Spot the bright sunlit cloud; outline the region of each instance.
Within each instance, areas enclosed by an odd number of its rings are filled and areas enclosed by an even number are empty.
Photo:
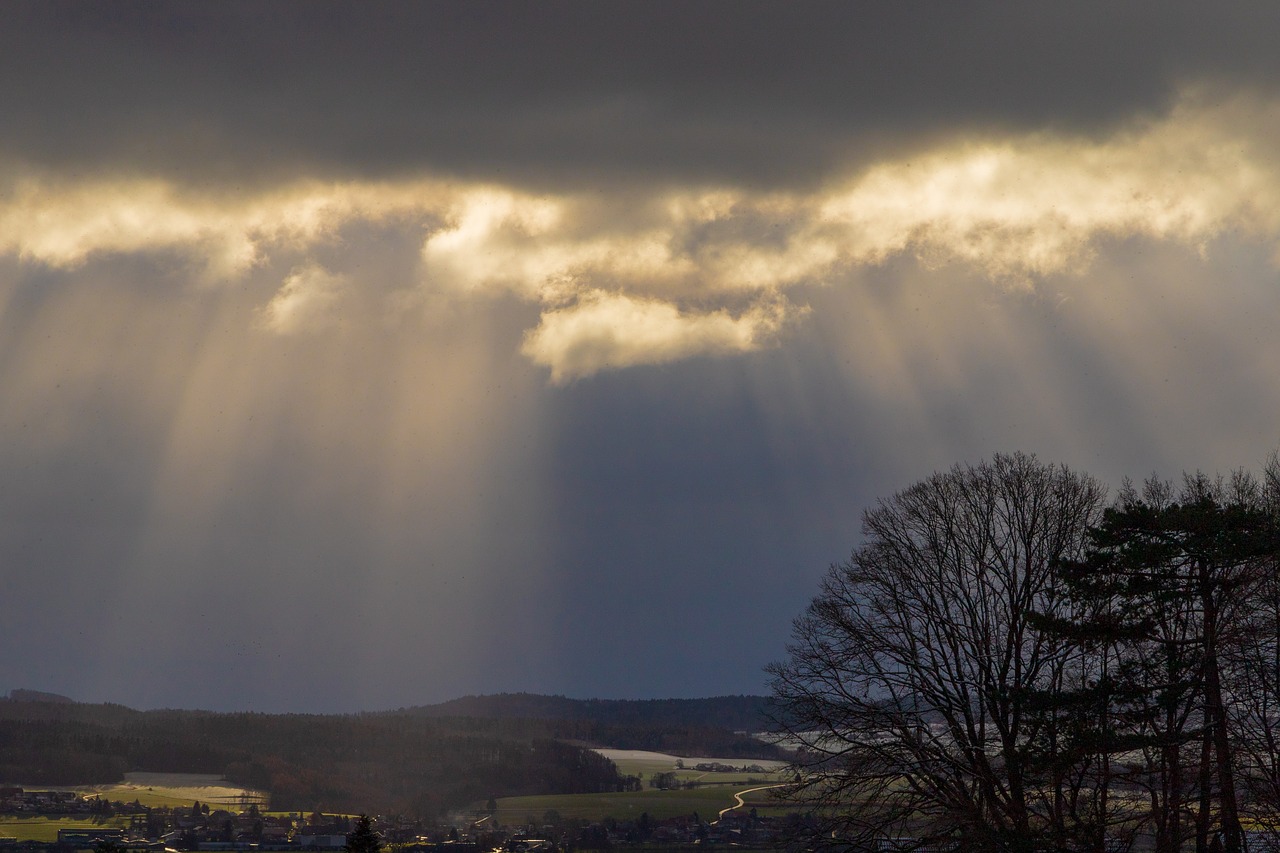
[[[1021,138],[968,141],[930,151],[909,161],[879,164],[823,204],[821,220],[847,229],[849,253],[859,261],[874,262],[900,252],[912,252],[929,266],[962,261],[995,278],[1026,278],[1085,269],[1104,238],[1142,237],[1201,246],[1230,228],[1273,239],[1280,231],[1280,180],[1265,136],[1267,120],[1275,121],[1275,106],[1235,103],[1211,110],[1185,103],[1162,121],[1140,126],[1101,142],[1039,134]]]
[[[191,257],[208,281],[241,277],[273,249],[304,248],[334,238],[339,227],[353,221],[380,222],[396,216],[428,214],[450,190],[432,182],[322,184],[308,181],[275,189],[216,195],[190,191],[169,182],[147,178],[90,179],[74,182],[24,174],[8,182],[10,191],[0,196],[0,252],[56,268],[74,268],[99,255],[176,251]]]
[[[260,312],[260,322],[266,329],[283,334],[291,334],[303,331],[321,331],[335,325],[339,320],[337,308],[348,283],[343,276],[333,274],[316,265],[309,265],[295,270],[287,277],[275,297]]]
[[[1280,236],[1280,176],[1272,153],[1277,106],[1242,99],[1215,106],[1191,95],[1167,115],[1099,140],[1036,134],[1013,137],[960,138],[899,160],[887,161],[808,193],[756,192],[726,186],[613,197],[528,193],[512,186],[440,181],[309,183],[214,197],[151,179],[89,180],[74,184],[22,176],[0,204],[0,252],[59,268],[78,265],[97,254],[179,250],[197,260],[207,278],[235,279],[277,252],[301,253],[303,259],[258,314],[259,326],[279,334],[331,328],[342,291],[355,285],[308,256],[340,244],[339,231],[350,223],[408,222],[422,232],[417,290],[431,299],[406,299],[404,288],[384,296],[386,315],[421,306],[507,294],[542,307],[542,320],[527,335],[521,351],[559,382],[605,369],[665,362],[697,354],[753,351],[777,341],[783,293],[799,284],[834,283],[847,271],[908,254],[927,268],[963,264],[1006,286],[1031,284],[1042,276],[1086,271],[1105,241],[1137,237],[1203,247],[1229,229],[1267,241]]]
[[[663,363],[693,356],[739,353],[757,349],[778,333],[789,313],[786,305],[780,302],[758,304],[735,317],[725,310],[698,314],[683,312],[669,303],[595,291],[584,296],[576,305],[544,312],[539,326],[527,334],[522,352],[536,363],[550,367],[552,381],[557,383],[592,374],[604,369]]]

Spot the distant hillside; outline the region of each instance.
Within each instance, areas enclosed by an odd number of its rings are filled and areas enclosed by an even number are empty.
[[[246,787],[269,791],[275,809],[396,813],[428,817],[496,797],[530,794],[597,793],[621,790],[629,783],[606,758],[560,739],[555,724],[538,720],[462,718],[437,719],[384,714],[332,715],[217,713],[198,711],[138,711],[112,704],[0,701],[0,784],[51,786],[116,783],[129,771],[213,773]]]
[[[437,704],[406,709],[402,712],[432,717],[473,717],[497,719],[534,719],[589,720],[608,726],[681,727],[704,727],[751,733],[767,730],[767,697],[742,695],[694,699],[614,700],[591,699],[583,700],[525,693],[504,694],[469,696]]]
[[[75,702],[75,700],[59,694],[26,689],[12,689],[6,698],[11,701],[20,702],[40,702],[70,704]]]
[[[141,712],[121,705],[76,703],[61,697],[31,701],[11,698],[0,702],[0,784],[73,785],[118,782],[129,771],[216,773],[239,785],[269,791],[276,809],[378,811],[430,816],[499,795],[617,792],[639,782],[619,775],[616,765],[581,745],[656,750],[680,755],[743,758],[782,758],[777,748],[736,731],[761,729],[763,700],[758,697],[651,701],[579,700],[518,694],[506,696],[470,697],[426,708],[353,715],[275,714],[161,710]]]

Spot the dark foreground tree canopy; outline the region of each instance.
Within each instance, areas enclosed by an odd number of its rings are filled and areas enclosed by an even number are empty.
[[[1274,459],[1261,479],[1241,473],[1222,479],[1188,475],[1180,491],[1154,480],[1140,491],[1127,485],[1109,508],[1097,481],[1021,454],[940,473],[882,502],[864,515],[864,542],[846,563],[832,567],[808,611],[797,620],[788,660],[771,667],[782,728],[807,754],[802,792],[824,818],[815,836],[840,845],[933,844],[968,850],[1072,850],[1241,851],[1280,819],[1280,587],[1277,579],[1279,468]]]

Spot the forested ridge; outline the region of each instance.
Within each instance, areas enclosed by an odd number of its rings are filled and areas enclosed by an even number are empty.
[[[590,720],[606,726],[676,727],[696,726],[757,733],[768,728],[769,699],[763,696],[737,695],[692,699],[657,699],[631,700],[581,699],[525,693],[504,694],[468,696],[438,704],[405,709],[405,713],[427,716],[450,716],[576,720]]]
[[[689,756],[699,755],[732,758],[782,758],[780,751],[748,734],[766,731],[770,726],[771,699],[761,696],[739,695],[692,699],[619,700],[580,699],[524,693],[465,697],[436,705],[416,707],[393,713],[437,718],[444,717],[545,720],[553,727],[555,737],[623,749],[651,750]]]
[[[689,754],[759,757],[771,754],[771,746],[709,725],[610,724],[582,718],[569,720],[504,716],[431,716],[414,710],[346,715],[223,713],[196,711],[138,711],[121,705],[0,700],[0,782],[34,785],[100,784],[119,781],[127,771],[219,773],[234,783],[269,791],[275,808],[313,810],[392,811],[428,817],[495,796],[615,791],[636,783],[619,775],[616,765],[581,744],[682,751]]]

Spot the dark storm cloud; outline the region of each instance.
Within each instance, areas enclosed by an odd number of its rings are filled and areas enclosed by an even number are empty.
[[[242,3],[9,3],[0,14],[0,112],[7,118],[2,151],[8,157],[59,170],[165,170],[171,177],[233,182],[310,174],[369,176],[428,170],[517,183],[586,183],[617,178],[758,184],[811,179],[864,154],[960,127],[1100,131],[1137,113],[1161,112],[1187,83],[1273,87],[1280,74],[1271,36],[1280,28],[1280,12],[1272,4],[746,3],[481,3],[273,4]]]

